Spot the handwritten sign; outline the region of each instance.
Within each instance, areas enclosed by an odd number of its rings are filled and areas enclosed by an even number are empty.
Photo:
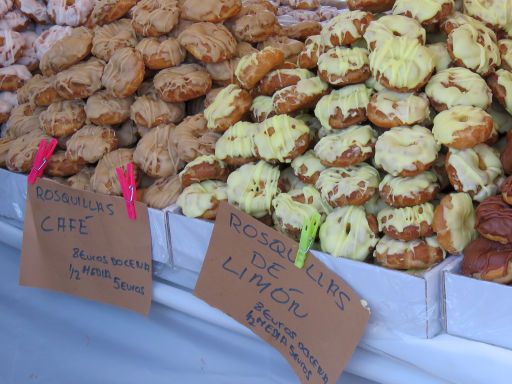
[[[298,245],[290,239],[226,203],[221,204],[206,257],[194,294],[211,305],[218,308],[250,329],[278,350],[288,361],[303,383],[335,383],[351,356],[363,333],[369,318],[369,312],[365,309],[356,293],[310,253],[303,268],[299,269],[293,264]]]
[[[36,184],[28,185],[20,274],[20,285],[51,289],[122,307],[145,314],[149,312],[152,282],[151,265],[151,242],[147,209],[143,204],[137,203],[137,220],[128,220],[124,200],[120,198],[83,191],[79,191],[46,179],[39,179]]]

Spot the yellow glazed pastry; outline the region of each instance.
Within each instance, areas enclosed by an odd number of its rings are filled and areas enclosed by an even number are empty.
[[[426,45],[426,46],[430,51],[434,58],[435,65],[437,73],[448,68],[451,66],[451,58],[449,54],[446,42],[438,42],[430,44]]]
[[[440,22],[445,17],[451,13],[454,5],[454,0],[396,0],[392,10],[393,14],[398,14],[412,17],[419,21],[424,27],[430,27]]]
[[[321,79],[335,86],[342,86],[350,84],[364,82],[370,75],[368,57],[368,51],[361,48],[343,48],[337,47],[331,49],[319,56],[318,63],[318,72]]]
[[[321,33],[322,43],[327,47],[332,47],[350,44],[362,37],[368,25],[372,20],[373,18],[371,13],[360,11],[350,11],[348,12],[344,12],[328,21],[323,27]]]
[[[498,41],[498,46],[500,51],[502,67],[507,70],[512,70],[512,39],[503,39]]]
[[[218,206],[220,202],[227,200],[226,183],[220,181],[208,180],[200,183],[195,183],[185,188],[178,198],[176,204],[181,208],[184,215],[188,217],[210,219],[215,219]]]
[[[250,109],[253,121],[257,122],[261,122],[268,118],[273,116],[274,114],[273,106],[272,97],[268,96],[258,96],[253,99]]]
[[[314,185],[318,179],[321,172],[326,168],[321,162],[313,150],[309,150],[302,155],[297,157],[292,161],[291,166],[293,169],[295,174],[299,179],[305,183]]]
[[[258,130],[258,124],[240,121],[229,128],[218,140],[215,145],[215,155],[218,159],[222,160],[231,165],[241,165],[255,160],[254,143],[254,136]]]
[[[482,21],[487,24],[491,25],[495,29],[501,29],[509,32],[511,27],[512,19],[512,4],[510,1],[492,0],[463,0],[463,4],[465,13]]]
[[[416,39],[420,44],[424,44],[426,41],[426,34],[425,30],[418,21],[412,18],[400,15],[385,15],[376,20],[372,21],[365,32],[364,37],[369,49],[372,50],[380,46],[388,40],[397,37],[404,36],[410,39]]]
[[[411,177],[395,177],[389,174],[384,177],[379,186],[379,192],[382,199],[389,205],[393,207],[400,208],[407,206],[412,206],[421,204],[433,200],[436,196],[440,188],[436,174],[430,171],[427,171]]]
[[[512,72],[503,69],[499,69],[493,76],[497,80],[494,83],[494,94],[496,98],[505,109],[511,114],[512,108]],[[490,78],[489,80],[488,80],[491,85]]]
[[[411,125],[417,124],[426,120],[429,116],[429,102],[425,94],[399,93],[388,90],[382,90],[372,96],[367,111],[368,119],[376,125],[382,128],[390,128],[398,126]]]
[[[223,132],[229,128],[232,125],[241,120],[244,114],[248,112],[252,103],[252,99],[248,92],[242,89],[238,86],[234,84],[231,84],[224,88],[223,88],[215,98],[213,103],[208,106],[204,111],[204,115],[207,121],[207,127],[217,132]]]
[[[272,203],[273,211],[272,215],[275,228],[281,232],[287,234],[291,237],[297,240],[299,239],[302,228],[305,222],[313,215],[319,211],[312,205],[296,201],[287,193],[280,193],[273,199]]]
[[[430,203],[423,204],[410,207],[396,208],[388,208],[381,211],[377,215],[379,230],[384,232],[387,235],[398,240],[408,241],[423,237],[431,236],[433,232],[431,227],[434,213],[434,206]]]

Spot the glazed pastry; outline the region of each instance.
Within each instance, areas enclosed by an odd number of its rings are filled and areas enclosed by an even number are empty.
[[[13,9],[5,14],[0,20],[0,30],[5,31],[17,31],[15,32],[23,31],[27,28],[31,20],[18,9]]]
[[[180,11],[176,0],[141,0],[131,9],[132,17],[132,25],[137,34],[142,36],[157,37],[169,33],[177,25]]]
[[[47,7],[48,16],[53,23],[61,25],[66,25],[76,27],[85,23],[94,6],[94,2],[90,0],[79,0],[69,3],[64,0],[48,0]]]
[[[49,135],[56,137],[68,136],[79,130],[84,125],[86,118],[83,101],[79,100],[74,100],[72,101],[62,101],[51,104],[48,108],[40,114],[39,119],[42,129]]]
[[[501,64],[502,68],[507,70],[510,71],[512,70],[512,39],[503,39],[498,41],[498,47],[500,52],[501,60]]]
[[[275,92],[286,87],[297,84],[301,80],[310,78],[314,76],[313,72],[303,69],[279,69],[268,73],[259,83],[255,91],[259,94],[268,96],[272,96]]]
[[[109,24],[107,24],[100,27],[96,27],[94,31],[94,36],[92,42],[92,48],[91,53],[95,56],[107,62],[108,62],[115,52],[123,48],[133,48],[137,45],[137,40],[135,32],[129,19],[122,19]]]
[[[15,172],[21,172],[25,173],[30,171],[41,140],[50,140],[51,138],[43,133],[40,129],[35,129],[9,142],[9,148],[5,157],[5,164],[8,170]]]
[[[206,22],[219,23],[236,15],[237,15],[241,8],[241,0],[211,0],[207,1],[197,0],[180,0],[181,18],[197,22],[201,21]]]
[[[221,201],[226,201],[228,197],[226,190],[226,183],[219,181],[208,180],[200,183],[195,183],[185,188],[178,198],[176,204],[181,208],[184,215],[188,217],[199,218],[210,220],[214,220],[215,219],[218,207]]]
[[[178,174],[183,188],[185,188],[194,183],[199,183],[206,180],[213,180],[226,181],[229,173],[228,169],[223,161],[218,159],[213,155],[206,155],[198,157],[186,165],[184,169]]]
[[[464,249],[464,256],[461,267],[462,274],[478,279],[488,281],[492,281],[497,283],[508,284],[512,283],[512,245],[508,244],[502,244],[483,238],[477,238]]]
[[[456,106],[438,114],[434,119],[434,125],[432,131],[434,137],[438,143],[452,148],[461,149],[471,148],[490,139],[492,135],[494,123],[492,117],[482,109],[470,106]]]
[[[314,149],[316,155],[324,166],[329,167],[345,167],[363,162],[370,158],[373,154],[373,150],[376,142],[377,134],[369,125],[363,126],[355,125],[335,133],[322,138],[315,146]]]
[[[362,205],[368,201],[376,192],[380,181],[378,170],[365,163],[359,163],[359,164],[344,168],[328,168],[321,172],[315,186],[320,192],[324,200],[334,207],[348,205]]]
[[[314,77],[301,80],[296,84],[282,89],[278,91],[273,95],[272,100],[276,114],[281,114],[293,112],[298,110],[310,108],[316,104],[320,98],[329,92],[328,84],[323,81],[318,77]]]
[[[67,157],[65,151],[56,151],[51,156],[45,169],[45,173],[50,176],[55,177],[66,177],[71,176],[76,174],[85,166],[85,162],[78,160],[72,160]]]
[[[475,201],[481,201],[490,196],[495,195],[498,189],[497,183],[503,174],[503,169],[497,151],[485,144],[479,144],[473,148],[461,150],[453,149],[449,150],[446,160],[446,168],[450,182],[456,191],[461,192],[467,192]]]
[[[273,35],[277,24],[277,19],[274,12],[259,6],[253,6],[244,4],[240,12],[227,23],[233,34],[239,41],[243,41],[251,43],[257,43],[266,40],[269,36]]]
[[[275,113],[273,108],[272,97],[268,96],[258,96],[253,99],[250,109],[252,120],[255,122],[262,122],[266,119],[271,117],[275,115]]]
[[[408,207],[422,204],[433,200],[436,196],[440,188],[437,177],[433,172],[428,171],[411,177],[394,177],[390,175],[386,175],[381,182],[379,186],[379,193],[384,202],[390,206],[396,208]]]
[[[95,192],[112,195],[122,195],[121,189],[116,171],[117,168],[121,167],[124,174],[126,172],[128,163],[133,163],[133,149],[118,149],[104,155],[98,163],[93,174],[90,181],[91,189]],[[140,176],[140,172],[137,166],[133,166],[134,176],[137,184]]]
[[[493,0],[489,1],[475,0],[464,0],[464,12],[470,16],[474,17],[488,25],[489,25],[495,30],[504,30],[508,32],[510,29],[510,4],[507,2]]]
[[[212,81],[210,75],[200,65],[194,64],[183,64],[177,67],[168,68],[161,71],[155,76],[153,82],[160,98],[167,102],[181,102],[197,98],[205,94],[211,89]]]
[[[300,203],[305,204],[312,205],[321,215],[322,222],[325,218],[325,216],[333,211],[333,208],[323,200],[319,191],[313,186],[304,184],[305,185],[297,185],[286,193],[291,196],[292,200]]]
[[[438,112],[460,105],[479,107],[486,110],[492,102],[492,95],[491,91],[483,79],[477,74],[465,68],[449,68],[438,73],[432,77],[426,87],[425,91],[430,100],[433,107]]]
[[[430,51],[434,59],[436,70],[436,72],[440,72],[450,67],[451,67],[451,58],[449,54],[446,42],[436,42],[438,43],[427,44],[426,46]]]
[[[224,132],[231,126],[239,121],[248,113],[252,103],[252,98],[248,92],[236,85],[232,84],[221,90],[215,98],[213,103],[206,108],[204,112],[204,115],[207,120],[207,124],[208,128],[216,132]]]
[[[39,59],[37,56],[35,48],[35,42],[38,36],[35,32],[29,31],[25,31],[21,33],[25,41],[24,47],[21,55],[16,63],[20,65],[25,65],[29,71],[36,71],[39,67]]]
[[[506,137],[506,145],[500,156],[501,161],[505,174],[510,175],[512,174],[512,133],[508,133]]]
[[[321,35],[315,35],[307,38],[303,49],[298,56],[298,65],[300,68],[311,69],[315,68],[317,65],[318,59],[325,49],[323,45]]]
[[[177,150],[179,159],[185,162],[190,162],[199,156],[214,154],[216,151],[216,143],[220,136],[220,135],[208,129],[206,120],[202,114],[197,114],[192,116],[188,116],[176,127],[172,139]]]
[[[62,100],[59,95],[58,95],[54,85],[54,77],[43,77],[42,75],[36,74],[21,87],[17,92],[18,101],[20,104],[29,103],[39,106],[48,106],[54,102]]]
[[[396,240],[388,236],[384,236],[377,244],[374,252],[374,256],[378,264],[387,268],[402,270],[419,269],[426,269],[442,261],[445,256],[444,250],[440,247],[438,242],[435,237],[428,237],[424,239],[417,239],[407,242]]]
[[[425,121],[428,117],[430,112],[429,107],[429,102],[424,94],[400,93],[387,90],[382,90],[372,96],[367,109],[368,118],[372,123],[381,128],[387,129],[399,126],[405,126],[414,125]]]
[[[16,93],[10,92],[2,92],[0,95],[0,123],[4,123],[10,118],[11,112],[18,104]]]
[[[411,207],[397,208],[388,208],[383,210],[378,213],[379,230],[383,232],[390,237],[397,240],[408,241],[414,240],[423,237],[433,236],[432,224],[434,213],[434,207],[430,202]]]
[[[377,230],[377,226],[374,216],[368,216],[363,207],[351,206],[346,206],[337,208],[327,216],[325,222],[321,225],[319,233],[320,243],[322,251],[326,252],[335,257],[344,257],[362,261],[366,259],[378,241]]]
[[[158,38],[147,38],[143,39],[136,45],[135,49],[141,53],[144,61],[145,66],[149,69],[157,70],[180,65],[185,59],[186,55],[186,51],[179,43],[177,39],[162,37]]]
[[[74,189],[87,191],[91,191],[90,180],[94,172],[94,167],[83,167],[78,173],[72,176],[67,179],[67,185]]]
[[[383,133],[377,140],[375,148],[375,164],[389,173],[394,176],[408,177],[417,175],[429,169],[436,159],[441,146],[437,144],[430,130],[421,126],[416,125],[412,127],[397,127]]]
[[[488,84],[492,90],[494,96],[503,107],[511,114],[512,108],[512,72],[507,71],[503,69],[499,69],[494,73],[490,75],[487,79]]]
[[[117,98],[111,95],[106,91],[101,91],[96,93],[88,98],[85,107],[85,112],[87,117],[93,124],[100,125],[115,125],[120,124],[127,120],[130,116],[130,107],[135,99],[131,96],[124,98]]]
[[[152,208],[159,209],[163,209],[175,203],[182,191],[181,184],[177,175],[158,179],[146,189],[142,199],[145,204]]]
[[[102,87],[101,79],[105,66],[104,62],[96,58],[92,58],[87,61],[75,65],[61,72],[56,75],[54,85],[57,92],[60,97],[67,100],[86,99]]]
[[[157,178],[170,176],[176,174],[181,165],[177,153],[177,149],[172,139],[175,129],[175,125],[170,124],[166,125],[161,125],[153,128],[141,138],[137,145],[133,156],[133,160],[145,173],[151,177]]]
[[[257,45],[258,49],[262,50],[267,47],[272,47],[280,50],[284,53],[285,61],[287,61],[282,65],[283,69],[286,64],[295,63],[297,61],[293,59],[304,49],[304,42],[284,36],[272,36]],[[290,68],[294,68],[297,66],[291,66]]]
[[[297,241],[300,239],[302,228],[305,222],[318,211],[313,205],[303,203],[296,201],[287,193],[279,193],[272,201],[273,212],[272,216],[275,228],[279,231],[287,235]]]
[[[348,0],[347,3],[349,10],[360,10],[369,12],[378,13],[389,11],[393,7],[395,0]]]
[[[129,109],[131,119],[138,125],[145,128],[153,128],[161,124],[178,123],[182,121],[185,115],[185,107],[184,103],[167,103],[158,98],[155,94],[150,94],[139,97],[137,97]]]
[[[296,176],[303,182],[307,184],[315,185],[321,172],[327,168],[322,164],[322,163],[313,150],[309,150],[302,155],[297,157],[292,161],[291,166],[293,169]]]
[[[332,85],[339,87],[351,84],[363,82],[369,78],[370,74],[368,59],[368,53],[365,49],[359,48],[343,48],[337,47],[329,50],[321,55],[318,60],[318,73],[320,78]]]
[[[512,205],[512,177],[508,177],[503,183],[500,187],[500,191],[503,199],[507,204]]]
[[[384,44],[387,40],[402,36],[406,37],[413,40],[418,40],[419,44],[424,44],[426,41],[426,33],[424,28],[420,25],[418,21],[412,18],[400,15],[385,15],[376,20],[372,21],[369,25],[364,34],[364,38],[370,50],[372,50]]]
[[[239,82],[244,89],[253,89],[259,81],[264,78],[266,74],[283,63],[284,61],[284,54],[282,50],[271,47],[266,47],[261,51],[242,57],[235,70],[235,74]]]
[[[259,127],[258,124],[240,121],[232,126],[220,137],[215,145],[215,156],[229,165],[234,166],[240,166],[247,163],[254,162],[256,158],[254,143],[254,136],[257,132]]]
[[[81,161],[92,164],[97,162],[99,160],[106,154],[118,148],[118,141],[116,133],[112,128],[104,126],[86,125],[81,129],[74,133],[69,139],[66,144],[66,157],[71,160],[76,161]]]
[[[128,13],[128,11],[138,2],[135,0],[97,0],[92,11],[90,16],[89,21],[92,25],[100,25],[109,24],[119,19]]]
[[[52,47],[57,41],[66,36],[69,36],[72,32],[74,28],[67,26],[53,25],[48,29],[42,32],[36,39],[34,43],[35,52],[38,60],[40,60],[46,51]]]
[[[412,40],[406,37],[399,37],[386,40],[383,44],[370,53],[369,60],[370,67],[372,74],[380,84],[389,89],[399,92],[415,92],[422,88],[429,80],[435,68],[435,63],[432,55],[429,49],[422,45],[416,40]]]
[[[143,82],[144,76],[144,62],[140,53],[132,48],[123,48],[118,50],[113,54],[105,67],[101,81],[106,90],[117,97],[123,98],[134,94],[139,86]]]
[[[440,22],[444,20],[447,16],[451,14],[453,10],[454,4],[454,0],[396,0],[392,10],[393,14],[403,15],[414,18],[420,22],[423,27],[430,31],[437,28]]]
[[[262,218],[270,214],[271,210],[271,202],[278,192],[279,168],[273,167],[262,160],[257,163],[250,163],[243,165],[229,175],[227,182],[227,193],[229,203],[237,207],[247,213],[257,218]]]
[[[320,22],[316,21],[300,21],[295,23],[287,25],[282,28],[284,35],[290,38],[304,41],[310,36],[318,35],[322,31],[322,26]]]
[[[452,254],[456,254],[462,252],[467,245],[477,237],[477,233],[475,229],[476,217],[471,196],[466,193],[452,193],[443,197],[435,210],[432,224],[434,232],[436,232],[438,241],[443,249]]]
[[[122,124],[117,126],[115,129],[116,136],[118,140],[118,148],[128,148],[133,146],[139,140],[139,136],[137,127],[132,120],[127,120]]]
[[[344,87],[338,90],[334,90],[329,94],[322,97],[318,102],[315,108],[315,115],[319,120],[324,128],[331,129],[345,128],[352,125],[360,123],[366,120],[366,110],[368,105],[371,92],[364,84],[358,84]]]
[[[280,192],[290,192],[296,189],[301,189],[307,185],[300,180],[295,174],[291,167],[287,167],[281,171],[278,182],[278,188]]]
[[[0,67],[6,67],[12,65],[21,57],[23,53],[23,49],[25,45],[25,40],[21,34],[9,29],[4,30],[0,30]]]
[[[368,26],[373,19],[373,17],[371,13],[360,11],[351,11],[347,12],[344,12],[333,18],[325,24],[321,32],[322,41],[325,46],[329,48],[339,46],[351,44],[363,36]]]
[[[26,81],[30,80],[32,75],[25,65],[13,65],[8,67],[0,68],[0,91],[15,91],[23,86]]]
[[[268,119],[261,123],[257,131],[253,136],[255,155],[261,159],[271,162],[291,163],[292,160],[306,151],[308,147],[310,138],[309,135],[309,129],[305,123],[286,115],[279,115]]]
[[[41,113],[45,110],[42,108],[38,108],[26,103],[13,108],[10,112],[10,116],[5,124],[5,136],[13,138],[16,138],[34,130],[40,129],[40,124],[39,120]]]
[[[503,200],[501,195],[488,197],[480,203],[476,210],[476,215],[477,219],[476,224],[476,228],[482,237],[484,237],[489,240],[496,241],[502,244],[508,244],[512,243],[512,227],[510,221],[512,217],[512,207]]]

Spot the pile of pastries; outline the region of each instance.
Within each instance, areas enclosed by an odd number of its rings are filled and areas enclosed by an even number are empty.
[[[323,218],[319,233],[319,248],[333,256],[372,261],[393,269],[425,269],[441,261],[447,252],[455,255],[467,248],[464,273],[485,279],[508,283],[512,277],[508,222],[508,201],[512,201],[512,181],[504,179],[512,170],[512,136],[504,136],[512,127],[512,38],[512,17],[505,2],[474,0],[353,0],[333,7],[311,0],[266,1],[212,0],[102,0],[69,4],[61,0],[46,5],[51,28],[70,28],[61,37],[46,38],[46,49],[29,78],[9,77],[10,91],[17,90],[18,105],[5,115],[4,137],[0,140],[0,164],[15,172],[29,172],[40,138],[57,137],[60,143],[45,172],[72,187],[121,195],[114,168],[135,162],[140,189],[138,199],[158,209],[176,203],[186,216],[213,220],[220,202],[224,200],[297,240],[306,219],[316,212]]]

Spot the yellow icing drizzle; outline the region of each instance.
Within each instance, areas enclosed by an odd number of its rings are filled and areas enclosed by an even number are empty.
[[[401,15],[385,15],[378,19],[371,22],[368,27],[364,35],[364,39],[365,39],[370,50],[372,43],[377,47],[381,46],[387,40],[400,36],[404,36],[413,39],[417,39],[424,43],[426,40],[426,34],[425,29],[421,26],[417,20]]]
[[[470,195],[466,193],[450,193],[451,201],[451,209],[447,205],[443,205],[443,216],[445,220],[447,229],[450,231],[452,244],[457,252],[462,252],[466,246],[479,235],[475,229],[476,216],[472,200]]]
[[[367,125],[363,126],[355,125],[323,138],[316,144],[314,150],[318,158],[329,162],[333,162],[346,151],[353,146],[357,146],[361,151],[363,153],[370,153],[374,150],[371,145],[376,142],[377,133],[371,126]]]
[[[213,208],[216,201],[227,200],[226,183],[212,180],[208,180],[200,183],[195,183],[185,188],[178,198],[176,204],[181,208],[184,215],[188,217],[201,217],[204,213]]]
[[[399,196],[411,197],[424,191],[426,191],[430,193],[434,191],[436,187],[439,187],[437,176],[432,172],[428,171],[412,177],[395,177],[389,174],[385,176],[379,186],[379,190],[382,191],[387,185],[390,189],[390,197]]]
[[[385,114],[390,118],[397,118],[405,125],[412,125],[423,121],[429,117],[429,102],[424,94],[416,95],[412,93],[399,93],[388,90],[382,90],[377,95],[374,101],[378,110]]]
[[[204,111],[204,115],[207,120],[207,127],[210,129],[214,129],[216,126],[216,121],[225,117],[232,113],[235,109],[235,103],[242,90],[236,85],[230,84],[219,92],[212,103]]]
[[[253,136],[258,131],[258,124],[240,121],[228,129],[218,140],[215,145],[215,156],[219,159],[223,160],[229,157],[235,158],[237,157],[248,158],[255,157]]]
[[[431,19],[439,13],[443,4],[454,4],[454,0],[396,0],[396,1],[392,10],[393,14],[403,14],[407,12],[410,12],[413,18],[417,19],[420,23]]]
[[[273,199],[272,204],[274,210],[273,215],[274,222],[278,230],[285,232],[285,226],[289,226],[295,229],[301,229],[307,219],[315,213],[319,213],[313,205],[305,204],[295,201],[292,198],[288,193],[280,193]]]
[[[325,71],[330,75],[344,76],[349,72],[361,69],[368,64],[368,51],[361,48],[343,48],[337,47],[329,50],[321,55],[318,60],[318,71]]]
[[[301,174],[307,177],[312,177],[315,173],[323,171],[326,168],[321,163],[319,158],[318,158],[313,150],[309,150],[303,154],[304,155],[299,156],[292,161],[291,165],[296,175]],[[301,168],[305,165],[306,171],[301,171]]]
[[[421,223],[425,222],[430,226],[432,223],[434,212],[434,206],[430,203],[425,203],[423,204],[411,207],[397,208],[388,208],[383,210],[378,213],[377,217],[380,231],[381,231],[385,228],[392,228],[399,232],[403,232],[407,227],[412,226],[419,227]]]

